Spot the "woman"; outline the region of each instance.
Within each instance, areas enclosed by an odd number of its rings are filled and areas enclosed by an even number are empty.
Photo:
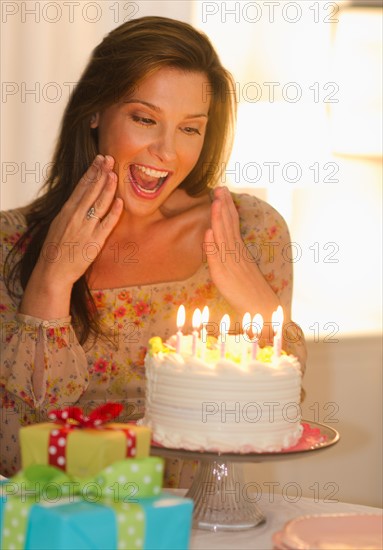
[[[288,230],[281,216],[266,203],[246,195],[235,195],[216,185],[230,149],[235,112],[234,83],[206,37],[185,23],[159,17],[145,17],[127,22],[110,33],[97,47],[66,108],[50,174],[42,195],[26,208],[5,212],[2,221],[4,264],[1,313],[3,325],[1,387],[3,410],[2,414],[1,467],[3,475],[10,475],[20,467],[16,432],[21,424],[44,421],[48,409],[76,404],[88,410],[108,400],[119,401],[126,407],[122,422],[142,415],[144,406],[144,357],[148,340],[153,334],[166,338],[175,332],[177,306],[183,302],[188,312],[208,304],[213,328],[227,312],[239,328],[244,312],[262,313],[266,327],[279,303],[283,306],[286,324],[291,324],[292,265],[284,260],[281,249],[289,242]],[[295,353],[304,365],[305,351],[303,337],[285,339],[284,348]],[[178,484],[177,472],[168,482]]]

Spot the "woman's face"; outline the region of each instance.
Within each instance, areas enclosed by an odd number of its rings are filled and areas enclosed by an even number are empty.
[[[118,176],[117,195],[123,199],[125,210],[131,214],[140,216],[153,214],[159,209],[190,172],[197,162],[203,146],[210,102],[207,96],[208,78],[204,73],[194,72],[186,72],[173,68],[165,67],[144,79],[130,96],[99,113],[92,127],[98,127],[99,145],[99,153],[112,155],[116,161],[115,170]]]

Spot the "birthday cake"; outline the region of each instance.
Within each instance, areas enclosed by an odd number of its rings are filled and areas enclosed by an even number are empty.
[[[259,348],[254,359],[250,349],[244,351],[242,342],[230,334],[227,344],[226,352],[223,358],[217,342],[210,338],[203,350],[199,341],[197,350],[193,349],[192,336],[184,336],[181,348],[177,354],[175,347],[175,336],[165,343],[158,337],[151,338],[145,360],[146,370],[146,410],[143,423],[151,428],[154,441],[166,447],[205,451],[245,453],[256,452],[276,452],[296,444],[302,433],[300,404],[301,384],[301,369],[298,359],[283,352],[279,357],[271,347]]]

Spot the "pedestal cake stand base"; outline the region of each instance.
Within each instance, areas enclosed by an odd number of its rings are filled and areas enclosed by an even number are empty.
[[[255,527],[263,523],[266,519],[251,494],[251,484],[246,484],[243,472],[243,463],[261,462],[291,459],[304,456],[308,452],[321,450],[330,447],[339,440],[339,433],[331,427],[313,422],[302,421],[303,429],[303,434],[300,440],[295,446],[280,452],[248,453],[250,454],[202,452],[162,447],[153,443],[151,453],[166,458],[176,458],[200,461],[199,466],[193,483],[186,495],[194,500],[193,527],[217,531],[222,530],[243,530]]]

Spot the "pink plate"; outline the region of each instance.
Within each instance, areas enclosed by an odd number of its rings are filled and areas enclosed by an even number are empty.
[[[315,549],[326,550],[344,550],[348,549],[381,550],[383,542],[383,514],[334,514],[332,515],[322,515],[302,516],[288,522],[280,533],[281,536],[278,543],[280,549],[309,550]]]
[[[272,537],[273,546],[273,550],[291,550],[289,547],[283,544],[282,539],[283,532],[281,531],[279,531],[275,533],[274,534]]]

